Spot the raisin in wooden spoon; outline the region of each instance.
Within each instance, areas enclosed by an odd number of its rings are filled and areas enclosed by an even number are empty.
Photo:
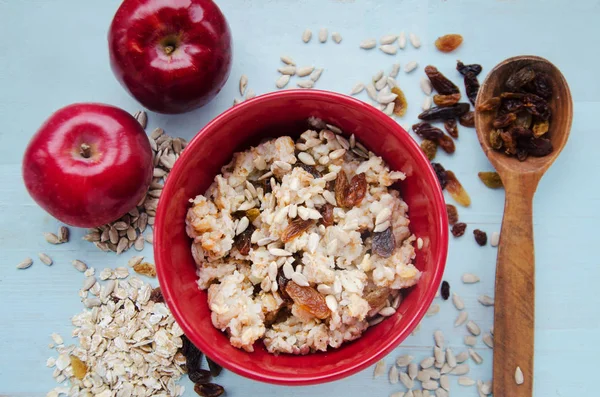
[[[493,149],[490,144],[489,137],[495,113],[475,111],[475,125],[479,141],[486,155],[501,177],[506,193],[506,198],[501,236],[498,251],[495,289],[493,394],[498,396],[531,397],[533,384],[534,324],[534,248],[532,218],[532,202],[539,180],[557,157],[566,143],[570,132],[573,114],[572,100],[568,84],[558,68],[545,59],[534,56],[518,56],[503,61],[490,72],[480,88],[477,98],[476,107],[506,90],[505,85],[509,76],[526,66],[549,75],[552,88],[552,96],[549,100],[552,117],[547,135],[551,140],[554,151],[543,157],[528,157],[524,162]],[[517,385],[513,377],[518,366],[525,375],[523,384]]]

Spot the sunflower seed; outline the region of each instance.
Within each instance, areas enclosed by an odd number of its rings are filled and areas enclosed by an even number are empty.
[[[421,42],[419,37],[415,34],[414,33],[410,33],[409,35],[409,39],[411,44],[414,48],[418,48],[421,46]]]
[[[386,77],[386,82],[388,87],[392,88],[397,87],[397,83],[395,79],[391,77]]]
[[[313,71],[315,69],[314,66],[304,66],[306,67],[301,67],[297,69],[296,73],[298,77],[304,77],[310,75]]]
[[[439,371],[437,369],[433,368],[430,368],[425,370],[428,374],[431,379],[439,379],[441,375]]]
[[[377,225],[376,225],[373,231],[374,233],[378,233],[382,232],[386,230],[390,227],[391,224],[389,220]]]
[[[43,253],[39,253],[38,256],[40,259],[42,263],[49,266],[53,264],[53,262],[52,260],[47,254]]]
[[[494,299],[491,297],[487,295],[482,295],[478,297],[478,301],[484,306],[493,306],[494,304]]]
[[[297,81],[297,86],[301,88],[305,88],[308,89],[313,88],[315,82],[309,79],[307,80],[302,80],[298,82]]]
[[[432,316],[437,314],[440,310],[440,306],[437,304],[432,304],[426,313],[426,316]]]
[[[462,282],[466,284],[471,284],[476,283],[480,281],[480,279],[477,275],[470,273],[464,273],[462,276]]]
[[[390,55],[394,55],[397,53],[397,49],[398,49],[396,45],[386,44],[388,45],[381,45],[379,48],[380,50],[386,54]]]
[[[430,380],[431,378],[428,371],[423,370],[418,372],[416,379],[420,381],[420,382],[424,382]]]
[[[499,241],[500,235],[498,232],[494,232],[491,234],[490,243],[492,247],[496,247],[499,245]]]
[[[422,385],[423,389],[430,390],[435,390],[439,387],[439,383],[437,381],[433,380],[428,380],[424,382],[422,382]]]
[[[448,363],[444,363],[441,367],[440,372],[442,374],[448,374],[452,369]],[[438,364],[436,362],[436,368]]]
[[[472,349],[468,349],[469,354],[472,360],[477,364],[482,364],[483,360],[483,358],[476,352]]]
[[[162,135],[163,135],[164,131],[162,128],[158,127],[151,132],[150,137],[152,140],[156,140],[157,139]]]
[[[443,350],[439,347],[438,346],[434,346],[435,368],[441,368],[445,362],[445,354]]]
[[[476,337],[471,335],[466,335],[464,338],[464,344],[468,346],[475,346],[477,341]]]
[[[150,244],[153,244],[153,232],[151,231],[144,236],[146,242]]]
[[[380,79],[375,82],[375,88],[379,91],[383,89],[387,84],[387,78],[386,76],[382,76]]]
[[[311,73],[310,78],[313,82],[317,82],[321,76],[322,73],[324,69],[322,68],[317,68]]]
[[[255,97],[256,95],[253,89],[248,89],[246,93],[245,99],[247,100]]]
[[[412,390],[408,390],[405,394],[404,397],[414,397],[413,391]]]
[[[101,289],[100,296],[100,301],[104,301],[111,295],[115,288],[116,284],[116,280],[109,280],[105,282]]]
[[[101,235],[98,231],[91,232],[84,235],[83,239],[90,242],[101,241],[102,236],[106,233],[106,236],[108,236],[108,229],[104,230]]]
[[[146,128],[147,124],[147,115],[145,111],[141,110],[139,111],[137,111],[133,116],[138,122],[142,127],[144,129]]]
[[[418,372],[418,368],[417,364],[413,363],[410,363],[408,366],[407,372],[410,378],[413,380],[417,377],[419,370]]]
[[[409,376],[407,373],[402,372],[398,375],[400,375],[400,380],[403,385],[408,389],[412,389],[414,386],[414,382]]]
[[[423,248],[424,242],[422,238],[420,237],[418,238],[417,239],[417,249],[419,249],[419,250]]]
[[[373,376],[374,379],[384,374],[385,372],[386,366],[384,361],[382,360],[380,360],[375,366]]]
[[[392,102],[386,105],[383,111],[386,115],[391,116],[393,115],[393,111],[396,103]]]
[[[443,349],[444,345],[444,337],[442,331],[438,330],[437,329],[434,333],[434,339],[436,346],[440,348],[441,349]]]
[[[360,44],[360,48],[365,49],[374,49],[377,44],[377,43],[376,39],[364,39]]]
[[[296,74],[296,67],[294,66],[286,66],[279,68],[277,71],[283,75],[287,75],[292,76]]]
[[[389,382],[392,384],[397,384],[399,380],[399,376],[397,367],[394,365],[392,365],[389,372]]]
[[[275,83],[277,88],[281,89],[282,88],[283,88],[288,84],[290,80],[290,77],[291,76],[283,74],[285,75],[282,75],[277,79]]]
[[[244,96],[248,83],[248,77],[244,74],[242,74],[239,81],[239,91],[241,96]]]
[[[293,61],[291,57],[287,56],[283,55],[285,56],[281,56],[280,59],[282,62],[288,65],[294,66],[296,65],[294,61]]]
[[[450,380],[448,376],[446,375],[444,375],[440,377],[440,386],[447,391],[450,391]]]
[[[462,351],[462,352],[456,355],[456,362],[458,363],[462,363],[468,359],[469,357],[468,352],[466,351]]]
[[[129,241],[135,241],[136,237],[137,237],[137,233],[134,228],[130,226],[127,230],[126,234]]]
[[[458,376],[462,375],[466,375],[470,370],[470,368],[468,364],[462,364],[458,365],[449,373],[453,375],[458,375]]]
[[[406,397],[404,392],[396,392],[391,394],[390,393],[390,397]]]
[[[468,331],[473,335],[475,336],[479,336],[481,332],[480,328],[474,321],[470,320],[467,324],[466,326]]]
[[[393,34],[389,34],[381,37],[379,41],[381,45],[384,45],[391,44],[396,40],[398,36]]]
[[[331,36],[332,36],[333,41],[337,44],[341,43],[342,39],[342,38],[341,34],[337,32],[333,32]]]
[[[449,396],[448,392],[444,389],[443,388],[439,388],[435,390],[435,396],[438,397],[449,397]]]
[[[391,217],[391,210],[387,207],[385,207],[378,213],[375,220],[375,224],[377,225],[389,220]]]
[[[462,386],[471,386],[475,385],[475,381],[472,379],[468,377],[464,376],[460,376],[458,379],[458,384]]]
[[[153,177],[157,178],[161,178],[167,175],[167,172],[159,168],[154,168],[153,173]]]
[[[73,267],[79,271],[81,272],[85,272],[87,270],[88,266],[83,262],[79,260],[73,260],[72,263]]]
[[[133,267],[138,264],[141,263],[144,257],[142,256],[134,256],[129,259],[128,264],[129,267]]]
[[[279,257],[285,257],[290,256],[293,254],[283,249],[277,248],[269,248],[268,250],[271,255]]]
[[[144,247],[145,243],[143,235],[140,234],[137,238],[134,243],[134,249],[137,251],[142,251]]]
[[[62,243],[57,235],[53,233],[48,232],[44,232],[43,234],[45,239],[48,243],[56,245],[56,244],[60,244]]]
[[[117,245],[116,253],[119,255],[126,250],[127,250],[129,241],[127,237],[121,237]]]
[[[406,35],[404,31],[401,31],[398,37],[398,45],[400,49],[404,49],[406,46]]]
[[[447,348],[446,351],[446,361],[448,365],[452,368],[453,368],[457,365],[457,361],[455,356],[451,348]]]
[[[483,335],[482,339],[483,341],[488,347],[493,349],[494,345],[494,343],[492,335],[488,333],[487,333]]]
[[[424,397],[423,391],[418,389],[417,390],[413,390],[412,392],[414,397]]]
[[[464,303],[461,297],[455,293],[454,294],[453,292],[452,301],[457,310],[462,310],[465,308]]]
[[[397,98],[397,94],[392,93],[386,94],[382,92],[380,92],[377,97],[377,102],[379,102],[381,104],[387,105],[387,104],[392,102]]]
[[[30,267],[33,263],[33,260],[30,258],[25,258],[24,260],[17,264],[16,268],[19,269],[26,269]]]
[[[352,89],[350,93],[350,95],[356,95],[362,92],[365,88],[365,87],[363,83],[356,83]]]
[[[377,91],[373,83],[369,83],[369,84],[365,86],[365,90],[366,89],[368,95],[372,100],[377,101]]]
[[[92,288],[97,281],[95,277],[94,276],[90,276],[85,278],[83,283],[82,290],[87,291]]]
[[[409,73],[416,69],[416,68],[418,65],[416,61],[410,61],[405,65],[404,70],[407,73]]]
[[[524,375],[520,367],[518,366],[517,365],[515,372],[514,378],[517,385],[520,385],[524,383]]]
[[[392,65],[392,69],[389,75],[392,79],[393,78],[397,77],[398,74],[400,69],[400,65],[399,63],[395,63]]]
[[[391,316],[396,313],[395,309],[393,307],[389,307],[389,306],[382,309],[378,312],[378,314],[384,317],[388,317]]]
[[[487,396],[488,394],[489,396],[492,392],[492,385],[491,381],[487,381],[489,382],[482,382],[479,389],[480,389],[480,392]]]
[[[102,304],[99,298],[94,297],[92,298],[87,298],[83,300],[83,303],[86,308],[89,308],[98,307]]]
[[[427,357],[420,362],[421,367],[424,369],[425,369],[429,368],[433,366],[435,362],[435,358],[433,357]]]
[[[320,43],[325,43],[327,40],[328,36],[328,32],[327,28],[320,28],[318,34],[318,38]]]
[[[424,94],[428,96],[431,95],[432,91],[432,86],[430,80],[426,77],[421,77],[420,82],[420,86]]]

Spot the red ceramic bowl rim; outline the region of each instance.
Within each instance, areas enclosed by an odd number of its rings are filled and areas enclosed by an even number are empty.
[[[444,270],[448,247],[448,230],[446,222],[440,222],[440,228],[436,231],[440,237],[440,245],[437,255],[432,261],[438,265],[435,270],[424,299],[420,302],[415,316],[410,319],[406,328],[387,343],[380,346],[376,354],[352,364],[319,375],[299,377],[293,379],[283,376],[266,375],[250,369],[221,357],[220,350],[207,343],[197,347],[217,363],[239,375],[262,382],[284,385],[307,385],[329,382],[349,376],[372,365],[389,353],[410,334],[424,316],[438,289],[430,287],[440,285]],[[403,143],[417,147],[415,158],[417,165],[426,167],[426,182],[437,184],[437,178],[428,160],[418,145],[402,128],[398,123],[375,107],[349,96],[328,91],[314,90],[292,89],[260,95],[230,108],[211,121],[193,137],[171,171],[171,175],[164,188],[162,197],[172,197],[174,188],[168,181],[173,180],[188,156],[193,156],[195,147],[201,145],[204,135],[218,133],[220,126],[248,107],[260,105],[263,100],[288,97],[308,100],[318,98],[324,98],[351,106],[384,120],[388,127],[388,133],[399,134],[407,134],[408,139],[403,139]],[[162,245],[160,233],[156,233],[157,237],[154,243],[154,251],[158,278],[162,293],[175,319],[186,335],[194,335],[198,332],[188,323],[179,309],[172,286],[165,282],[167,268],[159,265],[161,257]],[[441,189],[434,189],[434,208],[439,208],[439,217],[446,217],[444,200]],[[159,204],[155,223],[156,230],[161,230],[163,220],[167,215],[163,207]]]

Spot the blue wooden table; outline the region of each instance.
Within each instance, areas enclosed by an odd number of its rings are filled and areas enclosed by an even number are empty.
[[[541,182],[534,203],[537,270],[535,372],[535,395],[540,397],[594,395],[598,367],[600,322],[598,285],[600,272],[597,256],[600,191],[597,184],[600,112],[598,66],[600,2],[593,0],[564,1],[554,0],[427,0],[236,0],[219,2],[231,26],[234,39],[234,62],[230,79],[219,97],[203,108],[182,116],[149,115],[149,129],[160,125],[172,135],[189,138],[232,103],[241,73],[249,76],[249,87],[259,94],[275,90],[280,55],[291,55],[299,64],[326,68],[316,87],[346,93],[356,82],[369,80],[380,68],[388,72],[394,62],[419,61],[419,69],[410,74],[400,73],[398,81],[408,97],[409,112],[399,123],[410,125],[416,119],[423,97],[419,84],[423,66],[431,63],[459,83],[454,60],[482,63],[485,73],[501,60],[518,54],[536,54],[550,59],[563,71],[571,87],[576,108],[570,143]],[[47,347],[52,331],[70,338],[70,317],[82,309],[77,293],[83,278],[69,263],[78,257],[97,269],[123,266],[134,251],[118,256],[101,252],[81,238],[85,230],[72,229],[71,243],[52,247],[43,240],[43,231],[55,231],[59,224],[36,205],[26,193],[21,177],[21,158],[27,142],[45,118],[60,106],[79,101],[107,102],[133,112],[140,108],[117,83],[109,69],[106,33],[120,0],[0,0],[0,379],[0,396],[42,396],[56,385],[44,361],[53,353]],[[445,278],[464,299],[471,318],[487,332],[493,324],[493,308],[480,306],[476,298],[482,294],[493,295],[496,248],[476,246],[470,231],[463,238],[451,240]],[[499,231],[503,207],[503,190],[487,190],[477,178],[477,171],[492,169],[478,145],[474,130],[462,128],[455,155],[438,154],[439,161],[457,174],[474,201],[470,209],[460,209],[461,219],[469,224],[469,230]],[[384,377],[372,381],[372,368],[341,381],[313,387],[283,388],[254,382],[227,372],[217,380],[225,386],[229,396],[387,396],[403,387],[390,385]],[[442,329],[455,353],[464,350],[465,327],[453,328],[457,312],[450,302],[437,300],[442,312],[423,321],[420,329],[385,359],[389,365],[399,354],[410,354],[420,359],[431,355],[433,330]],[[402,31],[418,33],[424,45],[418,51],[409,46],[394,57],[377,50],[365,51],[358,48],[360,40]],[[433,41],[443,33],[461,33],[466,40],[457,52],[447,56],[433,49]],[[492,351],[479,340],[476,349],[484,359],[482,366],[471,363],[473,379],[491,380]],[[38,261],[28,270],[16,270],[15,265],[27,256],[37,259],[37,252],[47,252],[56,262],[49,268]],[[342,44],[318,43],[316,33],[321,26],[342,33]],[[483,281],[474,285],[463,285],[459,279],[464,272],[477,273]],[[477,396],[477,390],[452,384],[452,396]],[[305,45],[300,38],[305,27],[313,29],[313,40]],[[142,254],[152,257],[150,245]],[[186,379],[187,395],[193,396]]]

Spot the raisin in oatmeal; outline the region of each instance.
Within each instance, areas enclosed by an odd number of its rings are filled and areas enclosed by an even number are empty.
[[[391,185],[406,177],[402,172],[390,170],[379,156],[351,149],[346,140],[327,129],[305,131],[296,142],[289,136],[279,137],[234,155],[232,161],[223,168],[205,194],[192,199],[186,218],[187,233],[193,239],[192,253],[198,268],[198,288],[207,291],[213,326],[229,334],[231,345],[252,352],[255,341],[262,340],[270,353],[305,354],[339,347],[343,343],[357,338],[382,315],[392,315],[399,302],[400,290],[417,284],[421,274],[411,262],[415,255],[406,204]]]

